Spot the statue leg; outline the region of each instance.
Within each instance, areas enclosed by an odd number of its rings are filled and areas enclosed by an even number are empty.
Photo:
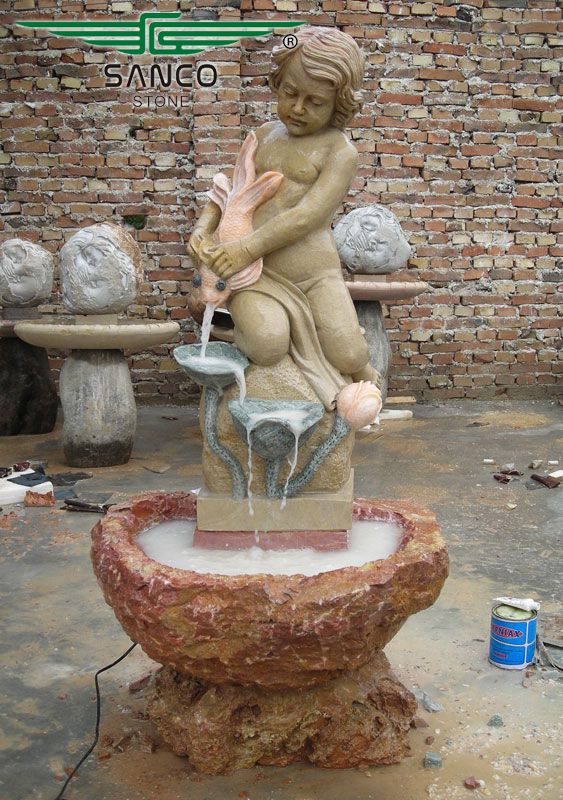
[[[242,290],[232,296],[228,302],[228,307],[235,325],[234,334],[234,340],[237,347],[247,356],[252,363],[262,366],[271,366],[277,364],[289,352],[290,334],[290,327],[286,312],[276,300],[265,295],[247,290]]]
[[[369,363],[369,352],[367,343],[361,332],[354,304],[344,283],[338,275],[317,279],[306,291],[314,318],[320,343],[326,357],[339,372],[344,375],[358,376],[357,380],[375,380],[378,374]]]

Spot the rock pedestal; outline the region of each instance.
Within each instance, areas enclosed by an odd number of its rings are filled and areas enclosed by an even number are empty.
[[[47,353],[44,348],[34,347],[14,338],[1,338],[0,343],[0,436],[6,436],[50,433],[54,428],[57,415],[57,395],[55,385],[50,372]]]
[[[16,320],[38,316],[36,309],[21,309],[11,308],[0,311],[0,436],[45,434],[52,431],[56,423],[58,401],[55,385],[50,372],[47,353],[44,348],[30,345],[15,337],[14,328]]]
[[[60,396],[64,413],[63,434],[63,446],[66,460],[69,465],[77,467],[102,467],[126,463],[130,458],[136,427],[136,406],[127,362],[121,350],[73,350],[63,366],[60,377]]]
[[[325,685],[308,689],[268,691],[260,688],[228,685],[218,686],[180,674],[164,666],[157,675],[148,710],[150,718],[175,754],[189,757],[197,772],[223,774],[257,765],[285,766],[297,761],[306,761],[323,768],[345,768],[397,763],[411,751],[406,737],[417,706],[415,698],[395,677],[384,654],[379,652],[363,668],[347,672]]]

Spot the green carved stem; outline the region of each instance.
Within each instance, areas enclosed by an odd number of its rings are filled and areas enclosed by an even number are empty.
[[[211,449],[226,465],[230,472],[232,480],[232,498],[239,500],[247,496],[247,482],[241,464],[230,450],[219,442],[217,432],[217,418],[221,394],[215,387],[207,386],[204,390],[204,430],[207,441]]]
[[[277,481],[282,461],[281,459],[275,459],[266,461],[264,470],[265,480],[266,496],[269,498],[275,498],[279,496],[277,484]]]
[[[289,481],[287,492],[287,496],[293,496],[305,486],[313,477],[321,464],[338,443],[350,432],[351,428],[343,418],[336,414],[331,431],[325,441],[318,446],[307,463],[302,469],[299,474]],[[283,497],[283,487],[278,486],[276,490],[276,497]]]

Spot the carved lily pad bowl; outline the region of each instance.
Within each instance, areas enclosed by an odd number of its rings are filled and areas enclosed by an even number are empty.
[[[208,342],[206,350],[205,358],[201,358],[202,344],[182,345],[174,349],[173,356],[179,364],[192,379],[200,385],[223,389],[236,381],[236,368],[238,367],[239,374],[249,366],[249,361],[239,349],[230,343],[222,342]]]
[[[249,430],[252,450],[264,459],[271,460],[282,459],[292,452],[295,446],[295,436],[293,430],[298,436],[300,442],[305,441],[324,415],[324,407],[320,403],[286,400],[266,400],[247,397],[242,404],[237,400],[231,400],[228,405],[236,430],[243,441],[247,444]]]

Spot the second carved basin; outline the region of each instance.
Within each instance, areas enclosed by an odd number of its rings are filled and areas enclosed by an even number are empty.
[[[431,605],[437,598],[448,572],[448,556],[434,515],[412,503],[359,499],[354,503],[354,519],[381,519],[399,522],[404,532],[397,551],[386,559],[312,575],[236,575],[204,574],[166,566],[147,557],[136,542],[137,535],[147,528],[167,520],[196,519],[196,495],[181,492],[171,493],[157,492],[142,495],[112,509],[92,530],[92,558],[94,569],[106,599],[126,632],[151,658],[182,673],[218,684],[229,683],[267,687],[309,687],[325,683],[343,671],[360,667],[387,644],[410,615]]]

